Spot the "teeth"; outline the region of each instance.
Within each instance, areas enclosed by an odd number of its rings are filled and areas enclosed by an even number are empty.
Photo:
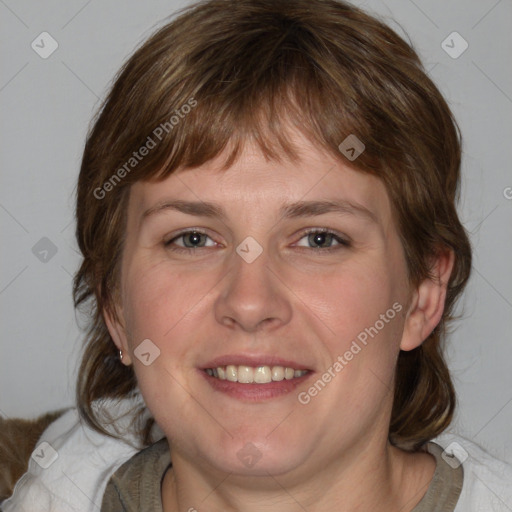
[[[284,367],[280,366],[273,366],[271,376],[273,381],[281,381],[283,380],[285,375],[285,371]]]
[[[306,370],[295,370],[289,367],[277,366],[270,367],[266,366],[254,367],[242,365],[228,365],[224,367],[210,368],[205,370],[207,374],[213,377],[232,382],[247,383],[265,383],[282,381],[283,379],[289,380],[300,377],[309,372]]]
[[[250,383],[254,382],[254,368],[247,366],[239,366],[238,369],[237,375],[237,379],[239,383]]]
[[[237,382],[237,373],[238,375],[237,367],[233,365],[228,365],[226,368],[226,379],[229,381],[233,382]]]
[[[272,381],[271,370],[269,366],[263,366],[255,369],[254,374],[254,382],[259,383],[267,383]]]

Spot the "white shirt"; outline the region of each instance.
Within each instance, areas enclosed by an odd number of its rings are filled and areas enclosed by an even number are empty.
[[[495,458],[478,445],[458,435],[445,433],[437,437],[434,441],[445,448],[445,452],[454,454],[462,463],[464,474],[462,490],[454,512],[512,512],[512,465]]]
[[[116,419],[110,431],[116,432],[122,436],[123,441],[99,433],[83,423],[76,409],[70,409],[48,427],[42,435],[29,461],[28,470],[16,484],[13,495],[2,503],[2,512],[99,512],[106,485],[112,473],[123,463],[141,449],[133,433],[134,409],[141,405],[141,399],[139,395],[133,398],[116,401],[104,400],[105,408]]]

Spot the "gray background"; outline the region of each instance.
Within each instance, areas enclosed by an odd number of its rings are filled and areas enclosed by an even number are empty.
[[[80,159],[88,124],[122,62],[165,18],[189,2],[153,0],[144,2],[112,0],[67,1],[0,0],[1,37],[0,116],[1,149],[0,228],[1,238],[0,293],[0,412],[5,416],[31,416],[72,403],[81,337],[71,301],[72,276],[79,261],[74,239],[73,200]],[[510,56],[512,48],[512,0],[445,1],[375,0],[355,3],[383,16],[398,32],[405,30],[424,60],[427,69],[448,100],[460,124],[464,139],[463,182],[460,212],[475,249],[473,275],[462,304],[462,319],[453,335],[447,353],[461,404],[452,430],[476,441],[495,455],[512,462],[512,275],[510,268],[512,249],[512,142],[512,78]],[[441,43],[455,30],[470,44],[467,50],[454,60],[443,49]],[[58,49],[46,59],[41,58],[30,45],[45,30],[58,42]],[[446,40],[454,52],[462,48],[458,39]]]

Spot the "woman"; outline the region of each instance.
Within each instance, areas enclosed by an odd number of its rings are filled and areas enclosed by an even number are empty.
[[[144,419],[137,436],[147,447],[132,457],[110,477],[102,499],[101,511],[294,510],[467,511],[477,484],[460,448],[445,452],[431,440],[449,427],[456,399],[442,351],[446,325],[470,274],[471,246],[456,213],[461,151],[458,131],[447,104],[424,71],[414,50],[389,28],[358,9],[338,1],[211,0],[189,9],[150,38],[123,67],[87,139],[77,191],[77,237],[84,259],[75,281],[75,304],[92,306],[94,313],[78,381],[78,401],[82,416],[95,430],[108,434],[99,406],[105,399],[128,399],[140,391]],[[149,434],[155,420],[165,437],[152,444]],[[493,482],[503,492],[506,479]]]

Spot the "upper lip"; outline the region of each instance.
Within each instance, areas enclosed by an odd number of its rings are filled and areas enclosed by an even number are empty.
[[[273,355],[243,354],[231,354],[217,357],[201,366],[202,369],[215,368],[230,365],[242,365],[254,367],[269,366],[269,367],[276,366],[290,367],[296,370],[311,370],[311,366],[290,359],[286,359]]]

